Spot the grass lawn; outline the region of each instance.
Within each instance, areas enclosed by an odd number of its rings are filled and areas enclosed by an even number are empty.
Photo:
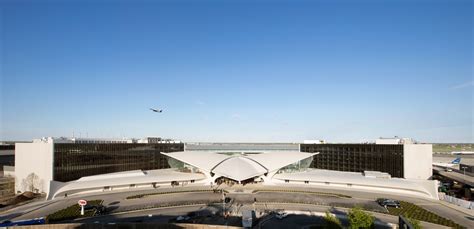
[[[469,144],[465,143],[467,144],[433,144],[433,152],[447,152],[445,153],[456,151],[474,151],[474,144]]]
[[[80,215],[81,208],[77,203],[66,208],[60,210],[51,214],[50,214],[46,217],[46,221],[49,223],[67,220],[70,220],[83,217],[89,217],[94,215],[96,210],[94,209],[88,210],[84,212],[84,216]],[[90,200],[89,202],[88,200],[88,205],[97,206],[101,204],[102,204],[103,200]]]
[[[397,215],[402,215],[410,218],[422,221],[438,224],[455,228],[465,228],[458,224],[457,224],[451,220],[442,217],[436,214],[422,208],[414,204],[402,201],[400,200],[401,208],[387,207],[389,214],[399,216]]]

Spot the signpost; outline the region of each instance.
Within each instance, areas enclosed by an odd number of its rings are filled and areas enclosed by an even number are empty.
[[[87,201],[86,200],[82,200],[82,199],[78,201],[78,203],[81,207],[81,214],[83,217],[84,213],[84,207],[87,203]]]

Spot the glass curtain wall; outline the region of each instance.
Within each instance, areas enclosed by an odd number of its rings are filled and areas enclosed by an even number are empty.
[[[403,177],[403,145],[388,145],[366,144],[301,144],[301,152],[308,152],[310,153],[319,152],[319,154],[314,156],[314,159],[310,167],[312,168],[333,170],[354,172],[373,171],[379,171],[388,173],[393,177]]]
[[[124,143],[107,144],[99,143],[85,143],[81,144],[61,143],[54,144],[54,172],[53,176],[55,181],[65,182],[79,179],[80,177],[109,173],[136,170],[146,170],[170,168],[168,161],[166,156],[159,152],[175,152],[184,150],[184,144],[180,143],[158,143],[154,144]]]

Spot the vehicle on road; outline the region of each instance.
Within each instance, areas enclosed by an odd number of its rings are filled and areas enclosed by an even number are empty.
[[[389,207],[399,208],[401,207],[399,201],[391,199],[379,198],[378,200],[377,198],[377,203],[382,206],[386,208]]]
[[[44,224],[46,223],[44,218],[34,218],[36,219],[21,220],[17,221],[13,221],[7,220],[0,223],[0,226],[1,228],[6,227],[18,226],[27,225],[39,225]]]
[[[176,221],[185,221],[190,219],[190,217],[188,216],[178,216],[176,219]]]
[[[277,212],[275,216],[276,218],[281,220],[282,219],[288,216],[288,213],[287,213],[283,211],[278,211],[280,212]]]

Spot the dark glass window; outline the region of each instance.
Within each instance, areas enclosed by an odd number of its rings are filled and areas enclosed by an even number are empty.
[[[171,152],[184,151],[184,143],[155,143],[151,144],[127,143],[79,143],[75,144],[67,143],[58,143],[54,145],[54,180],[64,182],[76,180],[82,177],[87,176],[109,173],[136,170],[147,170],[169,168],[166,156],[163,155],[159,152]]]
[[[343,171],[357,172],[370,171],[379,171],[388,173],[393,177],[403,177],[403,145],[387,145],[365,144],[301,144],[301,152],[319,152],[319,154],[314,156],[311,166],[313,168]]]

